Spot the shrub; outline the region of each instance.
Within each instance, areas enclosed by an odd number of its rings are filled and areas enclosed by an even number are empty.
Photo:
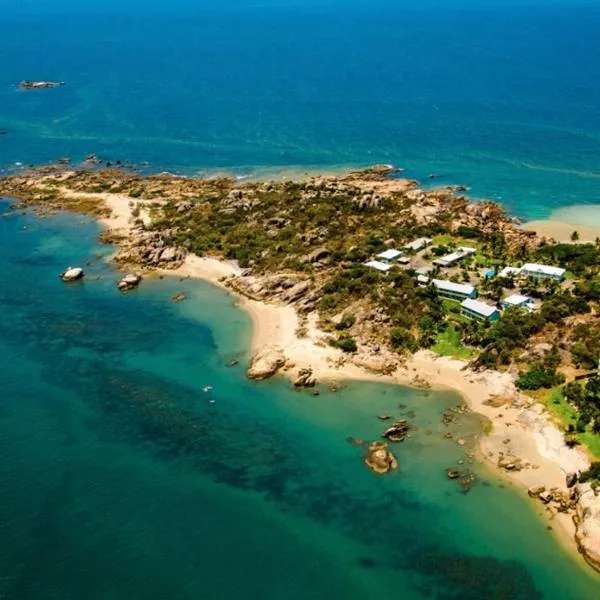
[[[350,313],[344,316],[340,321],[340,322],[335,325],[335,329],[339,331],[348,329],[352,327],[355,323],[356,319],[355,315]]]
[[[564,375],[554,370],[543,368],[542,365],[536,362],[525,372],[521,372],[516,382],[517,388],[525,390],[536,390],[542,388],[551,388],[564,382]]]
[[[600,462],[593,462],[588,470],[581,474],[579,480],[583,483],[591,481],[600,481]]]
[[[473,239],[477,238],[482,237],[483,233],[482,230],[476,227],[459,226],[456,232],[458,235],[466,239]]]
[[[415,351],[417,348],[417,344],[413,335],[406,329],[402,327],[393,327],[390,333],[390,341],[393,348],[398,351]]]
[[[345,336],[338,339],[336,343],[336,346],[343,351],[348,353],[357,352],[357,346],[356,342],[353,338],[349,336]]]

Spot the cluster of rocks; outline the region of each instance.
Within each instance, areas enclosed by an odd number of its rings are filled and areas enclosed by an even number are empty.
[[[387,442],[375,441],[370,444],[367,448],[364,460],[365,464],[373,471],[378,474],[384,474],[390,471],[398,468],[398,463],[396,458],[389,449]]]
[[[575,486],[565,491],[555,487],[547,490],[544,485],[530,487],[528,490],[528,495],[533,498],[536,498],[545,504],[550,506],[560,512],[567,512],[576,508],[579,497],[579,492]]]
[[[176,246],[168,245],[165,240],[173,233],[168,230],[163,232],[134,230],[129,240],[121,246],[115,258],[118,263],[124,265],[129,264],[142,265],[152,268],[162,268],[175,269],[182,265],[187,253],[184,249]]]
[[[500,453],[498,458],[497,465],[498,467],[507,471],[521,471],[528,465],[519,458],[511,454]]]
[[[449,408],[443,412],[441,420],[444,425],[449,425],[456,422],[459,415],[464,414],[470,411],[470,409],[466,403],[462,403],[454,407]]]
[[[450,480],[456,480],[458,483],[463,493],[468,493],[473,486],[477,480],[475,473],[468,469],[464,469],[448,468],[446,471],[446,477]]]
[[[138,286],[141,281],[141,276],[133,273],[129,273],[119,280],[117,284],[117,288],[121,291],[128,291]]]
[[[406,419],[397,420],[389,427],[383,432],[382,436],[387,439],[393,442],[402,442],[409,436],[409,432],[411,427]]]
[[[230,190],[226,197],[221,200],[221,205],[222,207],[219,212],[226,214],[233,214],[240,210],[246,212],[256,207],[260,202],[256,195],[247,190],[243,190],[239,188]]]
[[[314,376],[312,368],[307,367],[305,368],[300,368],[297,376],[294,381],[294,385],[296,388],[307,387],[313,387],[316,385],[317,381],[316,377]]]

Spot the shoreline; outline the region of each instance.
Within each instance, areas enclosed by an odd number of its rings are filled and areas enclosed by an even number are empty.
[[[565,488],[565,473],[585,470],[589,463],[582,451],[567,448],[561,434],[541,405],[519,394],[514,385],[514,376],[492,370],[480,373],[465,370],[466,362],[436,355],[429,351],[418,351],[387,376],[369,369],[368,363],[330,346],[323,340],[324,334],[318,329],[314,312],[303,326],[307,334],[300,337],[297,333],[300,323],[298,313],[293,306],[249,299],[226,285],[226,279],[240,274],[241,270],[236,264],[213,257],[199,257],[188,253],[182,265],[175,269],[157,269],[149,272],[166,275],[201,279],[226,290],[238,299],[238,305],[250,314],[253,326],[251,349],[253,354],[266,347],[280,346],[284,350],[287,361],[280,373],[291,379],[298,369],[310,367],[318,381],[358,380],[455,391],[465,400],[471,410],[489,420],[493,427],[492,433],[477,436],[478,458],[494,472],[523,490],[535,486]],[[149,219],[145,201],[120,194],[104,192],[76,192],[73,196],[102,202],[111,215],[95,215],[101,225],[112,233],[125,237],[132,232],[133,210],[144,220]],[[538,500],[534,500],[536,512],[558,524],[556,534],[567,549],[577,551],[578,559],[587,565],[575,541],[575,525],[571,516],[565,513],[550,514]],[[498,458],[509,453],[530,466],[520,471],[507,471],[498,466]],[[494,407],[488,401],[495,396],[509,398],[507,403]]]
[[[424,381],[432,391],[453,391],[463,398],[471,411],[489,420],[494,428],[489,434],[483,433],[474,440],[477,449],[475,458],[524,496],[529,488],[541,485],[548,487],[564,487],[566,473],[586,468],[586,458],[580,453],[565,446],[560,432],[551,422],[541,405],[530,401],[532,406],[526,408],[504,405],[496,408],[486,403],[491,397],[517,394],[510,375],[492,371],[479,374],[464,370],[466,362],[437,355],[430,351],[419,351],[407,360],[401,368],[389,375],[371,372],[349,361],[342,351],[322,344],[317,337],[321,334],[314,323],[309,323],[307,337],[299,338],[295,333],[300,319],[292,306],[251,300],[226,285],[226,278],[240,274],[240,269],[234,263],[213,258],[189,255],[183,266],[173,270],[159,270],[162,275],[188,277],[205,281],[229,293],[237,302],[237,307],[247,312],[252,320],[251,353],[255,353],[268,346],[281,346],[289,363],[278,374],[292,380],[297,369],[310,367],[319,382],[365,381],[410,387],[422,387]],[[530,499],[538,516],[551,525],[554,535],[567,550],[576,554],[576,560],[587,567],[592,566],[579,551],[575,539],[575,525],[571,516],[565,513],[552,513],[539,502]],[[508,472],[497,466],[497,459],[502,454],[512,453],[533,466],[520,471]]]

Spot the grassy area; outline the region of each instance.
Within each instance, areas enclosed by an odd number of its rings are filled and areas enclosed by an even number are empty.
[[[590,430],[578,435],[580,441],[588,448],[589,452],[593,455],[595,459],[600,460],[600,435],[593,434]]]
[[[575,425],[577,418],[577,412],[573,406],[564,398],[562,386],[557,386],[548,391],[545,391],[542,395],[541,401],[552,415],[557,418],[559,422],[565,426],[570,424]]]
[[[564,427],[571,425],[575,425],[577,421],[577,412],[573,406],[565,400],[563,393],[563,386],[558,386],[549,390],[534,392],[529,394],[537,400],[543,403],[551,415]],[[596,459],[600,459],[600,436],[593,433],[589,429],[584,432],[577,434],[577,438],[589,451]]]
[[[473,358],[476,353],[474,350],[466,347],[461,343],[460,335],[452,325],[448,325],[444,330],[438,334],[436,344],[431,349],[438,354],[442,356],[446,356],[466,360]]]
[[[454,242],[458,245],[461,241],[455,237],[451,235],[438,235],[433,238],[433,245],[436,246],[442,245],[443,246],[448,246]]]

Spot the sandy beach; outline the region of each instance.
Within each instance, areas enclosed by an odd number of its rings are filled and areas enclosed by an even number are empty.
[[[562,221],[557,221],[551,220],[540,220],[528,222],[522,225],[523,229],[536,232],[540,236],[554,239],[558,242],[570,243],[573,242],[572,237],[573,232],[577,232],[578,236],[577,242],[589,242],[594,243],[600,236],[600,227],[589,225],[575,224]]]
[[[318,329],[314,317],[304,324],[305,335],[298,336],[300,320],[293,306],[260,302],[239,296],[239,306],[250,314],[253,322],[252,351],[255,352],[268,346],[277,346],[284,350],[287,362],[282,374],[293,376],[301,367],[310,367],[319,381],[367,380],[411,386],[417,379],[434,389],[457,391],[465,400],[471,409],[489,419],[492,425],[488,435],[481,435],[477,441],[482,459],[510,482],[523,488],[541,485],[564,488],[566,473],[585,470],[590,462],[582,450],[568,448],[564,443],[562,434],[541,406],[520,395],[514,385],[514,380],[509,374],[492,371],[477,373],[465,369],[466,362],[436,355],[429,351],[420,351],[409,358],[391,376],[374,373],[353,363],[350,356],[324,342],[325,335]],[[183,265],[175,270],[161,271],[165,274],[198,278],[228,290],[226,279],[240,274],[240,269],[234,262],[188,254]],[[102,200],[110,208],[112,216],[101,220],[104,226],[125,234],[131,223],[131,198],[116,194],[87,194]],[[569,548],[576,550],[574,538],[575,527],[570,516],[565,514],[551,515],[547,515],[558,525],[557,533]],[[501,454],[518,456],[528,467],[520,471],[505,471],[496,466]],[[506,398],[508,403],[494,406],[488,401],[498,397]],[[535,506],[541,516],[548,512],[541,503]],[[547,231],[558,232],[552,223]]]

